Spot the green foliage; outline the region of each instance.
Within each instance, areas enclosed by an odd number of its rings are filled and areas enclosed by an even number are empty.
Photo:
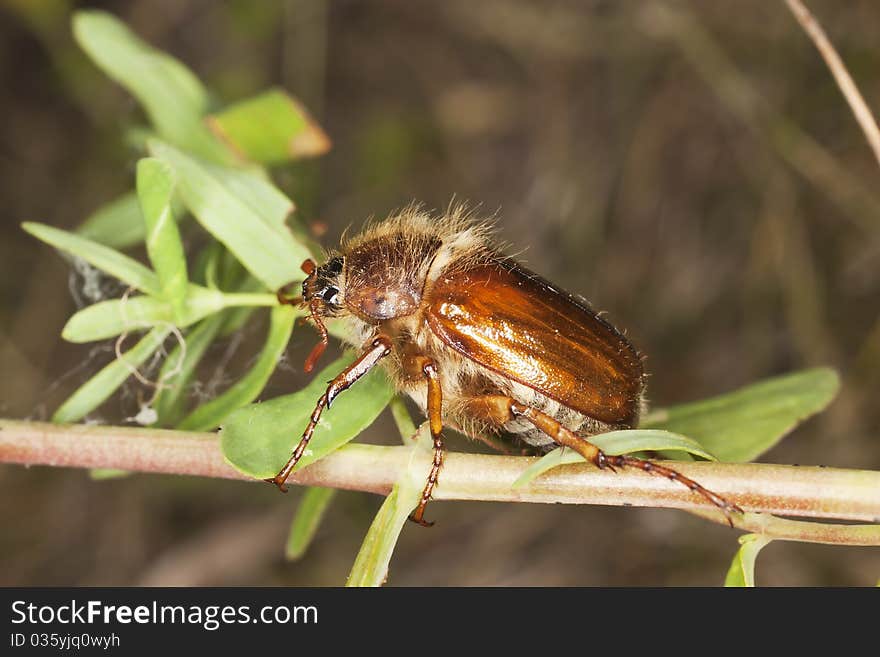
[[[410,454],[410,461],[376,515],[361,546],[346,583],[346,587],[377,587],[383,585],[387,578],[390,560],[401,532],[409,517],[420,501],[426,478],[431,466],[432,454],[432,441],[427,423],[423,423],[418,432],[416,443]]]
[[[695,441],[683,436],[660,430],[640,430],[626,430],[611,432],[591,437],[590,441],[608,454],[616,455],[644,451],[682,451],[711,460],[717,460]],[[525,487],[538,476],[558,465],[583,462],[583,457],[573,450],[564,448],[553,449],[526,469],[514,483],[513,488]]]
[[[138,244],[144,241],[146,232],[142,219],[140,203],[137,195],[134,191],[126,193],[107,203],[99,208],[81,224],[77,232],[81,236],[115,249],[124,249]]]
[[[209,402],[205,403],[180,422],[179,428],[185,430],[202,431],[216,428],[236,409],[253,401],[262,391],[288,344],[298,312],[289,306],[278,306],[272,309],[270,327],[264,347],[253,368],[221,395]]]
[[[770,543],[772,539],[756,534],[749,534],[741,536],[738,540],[741,546],[734,556],[724,582],[725,587],[755,587],[754,569],[757,556],[763,547]]]
[[[245,177],[241,171],[234,181],[243,186],[244,190],[233,189],[223,177],[224,168],[207,165],[164,142],[151,139],[149,146],[151,153],[171,167],[178,177],[179,193],[184,203],[206,230],[227,247],[252,274],[270,289],[277,289],[294,280],[302,280],[301,263],[310,255],[304,247],[296,243],[289,229],[268,213],[260,212],[258,203],[248,201],[257,198],[261,200],[265,181],[259,176]]]
[[[287,223],[294,206],[259,164],[284,162],[326,151],[330,142],[297,101],[279,89],[272,89],[208,115],[210,93],[193,72],[177,60],[145,43],[110,13],[89,10],[75,13],[72,30],[78,43],[100,69],[130,92],[143,108],[151,127],[138,129],[136,144],[151,151],[137,166],[136,191],[127,192],[96,211],[73,233],[36,223],[24,223],[24,230],[65,253],[82,260],[133,288],[120,299],[106,299],[76,312],[66,323],[61,336],[74,343],[101,340],[133,332],[148,332],[125,356],[102,369],[60,406],[53,419],[74,422],[98,407],[172,334],[192,327],[164,361],[156,381],[155,409],[160,425],[197,429],[213,428],[241,406],[255,400],[276,367],[290,337],[297,310],[277,306],[274,290],[303,276],[299,265],[311,254],[306,244],[295,238]],[[196,367],[214,341],[242,326],[259,306],[274,306],[266,342],[252,369],[218,397],[186,413],[186,390],[195,376]],[[189,281],[186,255],[177,222],[190,213],[215,239]],[[136,245],[144,241],[152,269],[117,250]],[[285,153],[269,152],[281,135],[286,141]]]
[[[73,256],[81,258],[90,264],[125,283],[147,294],[161,295],[161,285],[157,276],[147,268],[135,260],[121,253],[96,242],[68,232],[39,223],[27,222],[21,225],[27,232],[50,245]]]
[[[176,425],[183,416],[186,399],[185,393],[195,374],[196,368],[207,350],[217,337],[226,319],[225,313],[217,313],[200,322],[186,334],[185,348],[178,344],[165,360],[158,377],[158,381],[173,381],[173,385],[166,385],[161,388],[154,402],[154,408],[161,426],[171,427]]]
[[[188,283],[186,259],[178,228],[174,220],[172,203],[174,187],[173,173],[167,165],[155,159],[145,158],[138,163],[137,172],[137,189],[145,226],[147,253],[160,282],[160,292],[158,296],[166,301],[172,306],[175,323],[183,322]]]
[[[317,401],[327,388],[327,383],[353,361],[353,355],[349,354],[330,364],[315,376],[310,384],[298,392],[242,408],[230,415],[223,424],[221,432],[221,447],[228,462],[242,472],[256,478],[264,479],[274,476],[282,467],[299,441]],[[350,441],[371,424],[388,403],[394,393],[382,369],[375,369],[342,394],[336,404],[325,410],[307,450],[296,468],[301,469]]]
[[[67,399],[52,416],[52,422],[63,423],[75,422],[83,418],[111,396],[132,374],[132,369],[138,367],[154,352],[159,348],[170,332],[170,327],[161,328],[157,327],[152,330],[119,359],[113,361],[92,377]]]
[[[288,560],[298,560],[305,554],[315,535],[325,514],[336,494],[336,489],[319,487],[308,487],[304,492],[293,520],[285,550],[285,555]]]
[[[381,506],[371,525],[359,551],[346,583],[346,587],[377,587],[383,585],[387,579],[389,563],[400,534],[410,514],[419,501],[421,489],[416,486],[398,483],[394,487]]]
[[[641,426],[659,428],[618,431],[592,436],[589,440],[610,455],[645,451],[660,452],[669,458],[672,453],[681,452],[710,460],[736,461],[751,460],[773,446],[802,421],[824,409],[834,397],[839,387],[839,379],[835,371],[826,368],[818,368],[762,381],[718,397],[656,411],[647,417]],[[512,486],[523,487],[540,475],[558,465],[581,462],[584,458],[572,450],[558,447],[527,468]]]
[[[189,289],[185,300],[183,316],[176,320],[174,308],[171,303],[155,296],[139,296],[108,300],[88,306],[74,314],[68,321],[62,331],[62,337],[69,341],[78,343],[102,340],[116,336],[124,332],[157,325],[175,323],[182,328],[226,307],[229,298],[220,291],[193,285]]]
[[[642,428],[657,428],[685,435],[696,440],[720,460],[726,462],[747,462],[753,460],[771,448],[801,422],[824,409],[837,394],[840,385],[838,373],[829,368],[816,368],[765,380],[721,396],[682,405],[652,413],[642,424]]]
[[[329,139],[308,115],[303,107],[282,89],[272,89],[253,98],[235,104],[209,118],[209,124],[216,134],[249,160],[265,164],[279,164],[296,158],[321,155],[329,149]]]
[[[195,74],[175,58],[151,47],[134,34],[121,22],[110,14],[100,11],[79,11],[73,17],[73,31],[77,42],[96,64],[110,77],[128,90],[141,104],[158,134],[169,141],[202,157],[218,161],[232,161],[232,154],[216,140],[202,119],[208,108],[208,93]]]

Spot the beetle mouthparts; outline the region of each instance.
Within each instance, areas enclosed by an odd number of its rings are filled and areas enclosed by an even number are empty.
[[[315,297],[309,303],[310,316],[321,336],[321,340],[312,350],[304,363],[304,372],[309,373],[313,370],[316,363],[325,350],[329,343],[328,333],[318,311],[319,300]]]

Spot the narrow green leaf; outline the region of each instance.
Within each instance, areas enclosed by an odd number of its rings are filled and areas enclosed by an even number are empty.
[[[228,336],[240,330],[249,319],[255,310],[254,307],[241,306],[236,308],[229,309],[225,314],[226,320],[221,330],[221,336]],[[238,289],[244,292],[255,291],[264,289],[262,285],[255,279],[248,274],[245,279],[239,283]]]
[[[419,502],[421,491],[416,487],[399,483],[394,485],[391,492],[383,503],[373,521],[362,544],[347,580],[346,587],[375,587],[382,586],[387,578],[389,563],[400,534],[410,514]]]
[[[321,155],[330,148],[330,140],[299,103],[282,89],[271,89],[252,98],[241,101],[208,118],[208,124],[217,135],[243,157],[255,162],[266,164],[278,164],[299,158]]]
[[[83,237],[115,249],[124,249],[143,242],[145,235],[145,229],[139,201],[135,192],[128,192],[100,207],[77,228],[77,234]]]
[[[754,571],[756,558],[763,547],[770,543],[772,539],[756,534],[749,534],[741,536],[738,540],[741,546],[734,556],[724,583],[724,587],[755,587]]]
[[[239,188],[234,193],[228,185],[228,179],[216,176],[217,167],[208,167],[165,143],[155,140],[150,140],[151,153],[170,165],[176,173],[179,193],[185,204],[205,229],[225,245],[254,276],[270,289],[275,290],[292,281],[302,280],[301,263],[310,256],[305,247],[295,241],[290,231],[275,218],[266,216],[255,210],[251,200],[243,196]],[[253,192],[261,198],[262,192]],[[233,176],[240,182],[240,176]]]
[[[51,420],[57,423],[69,423],[79,421],[111,396],[131,374],[132,369],[141,365],[164,341],[171,331],[168,327],[157,327],[150,331],[133,347],[123,354],[123,360],[116,359],[102,369],[72,394],[56,411]]]
[[[304,555],[310,545],[325,514],[337,491],[333,488],[313,487],[307,487],[298,507],[292,523],[285,551],[287,560],[298,560]]]
[[[98,67],[129,91],[140,102],[159,134],[168,141],[208,159],[219,162],[231,162],[233,158],[229,151],[211,132],[202,120],[209,102],[207,93],[196,76],[178,60],[150,46],[138,37],[122,22],[110,14],[102,11],[89,10],[75,12],[73,20],[73,29],[76,40]]]
[[[161,324],[175,324],[174,311],[170,303],[151,296],[136,296],[128,298],[103,301],[80,310],[69,319],[62,332],[62,337],[67,341],[79,343],[106,339],[128,331]],[[178,327],[185,327],[229,305],[229,296],[217,291],[190,284],[185,304],[184,316],[179,319]]]
[[[158,416],[158,425],[165,427],[175,426],[183,416],[183,410],[186,400],[186,391],[195,373],[196,367],[226,321],[225,314],[230,311],[225,311],[204,319],[185,335],[185,353],[181,361],[181,348],[179,344],[174,348],[164,362],[158,378],[164,387],[161,388],[154,403],[154,408]]]
[[[272,309],[270,326],[266,342],[257,361],[250,371],[218,397],[198,407],[179,424],[181,430],[204,431],[216,428],[233,412],[242,406],[251,402],[261,393],[287,346],[298,312],[290,306],[277,306]]]
[[[188,284],[186,257],[178,228],[173,216],[172,201],[174,190],[173,174],[169,167],[161,161],[151,158],[143,158],[137,164],[137,190],[142,210],[146,233],[146,247],[150,260],[159,279],[162,292],[161,298],[169,302],[174,312],[175,319],[178,323],[183,317]]]
[[[375,517],[361,546],[346,583],[346,587],[380,587],[387,579],[389,563],[401,532],[410,514],[420,502],[426,476],[430,469],[433,452],[429,426],[427,421],[420,426],[415,443],[411,449],[408,467],[403,471]]]
[[[396,395],[391,401],[389,405],[394,420],[404,444],[410,444],[417,430],[416,426],[410,414],[402,397]]]
[[[190,277],[193,282],[211,288],[221,288],[217,281],[217,273],[221,256],[226,250],[222,244],[214,240],[210,240],[195,256],[190,271]]]
[[[645,430],[640,429],[616,431],[592,436],[588,439],[607,454],[616,455],[642,451],[670,451],[690,453],[709,460],[716,460],[714,456],[702,448],[700,444],[686,437],[661,430]],[[513,484],[513,488],[525,487],[538,476],[559,465],[583,462],[583,457],[572,449],[556,448],[525,469]]]
[[[224,290],[232,290],[245,292],[252,291],[261,291],[265,289],[259,282],[250,275],[232,253],[223,247],[218,262],[218,266],[217,270],[219,287]]]
[[[227,461],[245,474],[262,479],[274,476],[282,467],[299,441],[317,401],[325,391],[328,382],[348,366],[353,360],[352,354],[348,354],[332,363],[316,375],[310,384],[296,393],[238,409],[224,422],[221,433],[221,447]],[[330,409],[325,410],[312,438],[308,449],[298,464],[297,469],[316,461],[351,440],[372,423],[389,401],[393,392],[382,368],[377,367],[340,396]]]
[[[839,376],[831,368],[816,368],[766,380],[718,397],[681,405],[652,413],[642,427],[663,429],[688,436],[696,440],[720,460],[727,462],[748,462],[758,457],[776,444],[801,422],[824,409],[835,397],[839,389]]]
[[[292,234],[285,222],[295,207],[293,201],[273,184],[264,170],[258,167],[238,167],[234,168],[220,165],[204,164],[204,168],[233,195],[248,206],[261,218],[279,231]],[[300,243],[294,236],[294,242]]]
[[[123,282],[147,294],[156,295],[162,293],[158,277],[149,269],[132,258],[99,243],[72,233],[39,223],[26,222],[21,225],[25,231],[44,242],[60,250],[82,259],[97,268],[117,278]]]
[[[146,233],[140,204],[136,192],[129,192],[97,208],[76,230],[76,234],[114,249],[120,250],[132,247],[144,242]],[[172,200],[172,214],[178,222],[187,214],[182,204],[175,196]]]

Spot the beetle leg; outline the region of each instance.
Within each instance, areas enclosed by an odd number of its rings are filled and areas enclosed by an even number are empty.
[[[672,469],[658,463],[626,455],[608,455],[588,440],[567,428],[551,416],[536,409],[503,395],[487,395],[473,400],[470,405],[474,412],[484,416],[498,426],[518,418],[525,419],[560,445],[570,447],[601,469],[619,467],[632,467],[676,481],[703,497],[722,511],[731,527],[733,527],[732,513],[743,513],[741,508],[691,479]]]
[[[389,337],[379,335],[370,344],[364,353],[330,382],[325,392],[318,401],[300,441],[292,453],[291,457],[275,477],[264,480],[275,485],[283,492],[287,491],[285,482],[292,471],[303,455],[325,407],[329,408],[332,402],[339,393],[347,389],[368,372],[385,356],[391,351],[392,343]]]
[[[444,456],[444,446],[441,432],[443,427],[442,414],[442,390],[436,366],[432,359],[422,356],[415,356],[412,363],[417,366],[427,383],[427,412],[434,450],[432,466],[430,471],[418,506],[408,519],[423,526],[430,526],[434,523],[425,521],[423,517],[426,506],[435,487]]]

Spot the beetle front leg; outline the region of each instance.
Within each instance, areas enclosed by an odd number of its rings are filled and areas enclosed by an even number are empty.
[[[681,484],[703,497],[722,511],[731,527],[733,527],[732,513],[743,513],[740,508],[723,497],[676,471],[658,463],[626,455],[608,455],[584,437],[577,434],[566,427],[549,415],[504,395],[488,395],[471,400],[470,405],[472,411],[500,427],[510,421],[523,418],[560,445],[570,447],[586,459],[601,469],[619,467],[634,467],[649,473],[659,475]]]
[[[318,401],[300,441],[285,465],[276,476],[265,480],[276,485],[283,492],[287,491],[285,483],[290,474],[303,455],[318,423],[325,407],[329,408],[332,402],[338,394],[347,389],[367,373],[384,357],[392,350],[392,343],[389,337],[378,335],[360,357],[333,379],[329,384],[325,392]]]
[[[427,412],[434,450],[432,466],[418,506],[414,512],[409,516],[410,520],[424,526],[432,526],[433,522],[425,521],[423,517],[425,509],[435,486],[443,460],[444,446],[441,434],[443,426],[442,415],[442,390],[436,365],[431,359],[423,356],[414,356],[412,362],[427,382]]]

